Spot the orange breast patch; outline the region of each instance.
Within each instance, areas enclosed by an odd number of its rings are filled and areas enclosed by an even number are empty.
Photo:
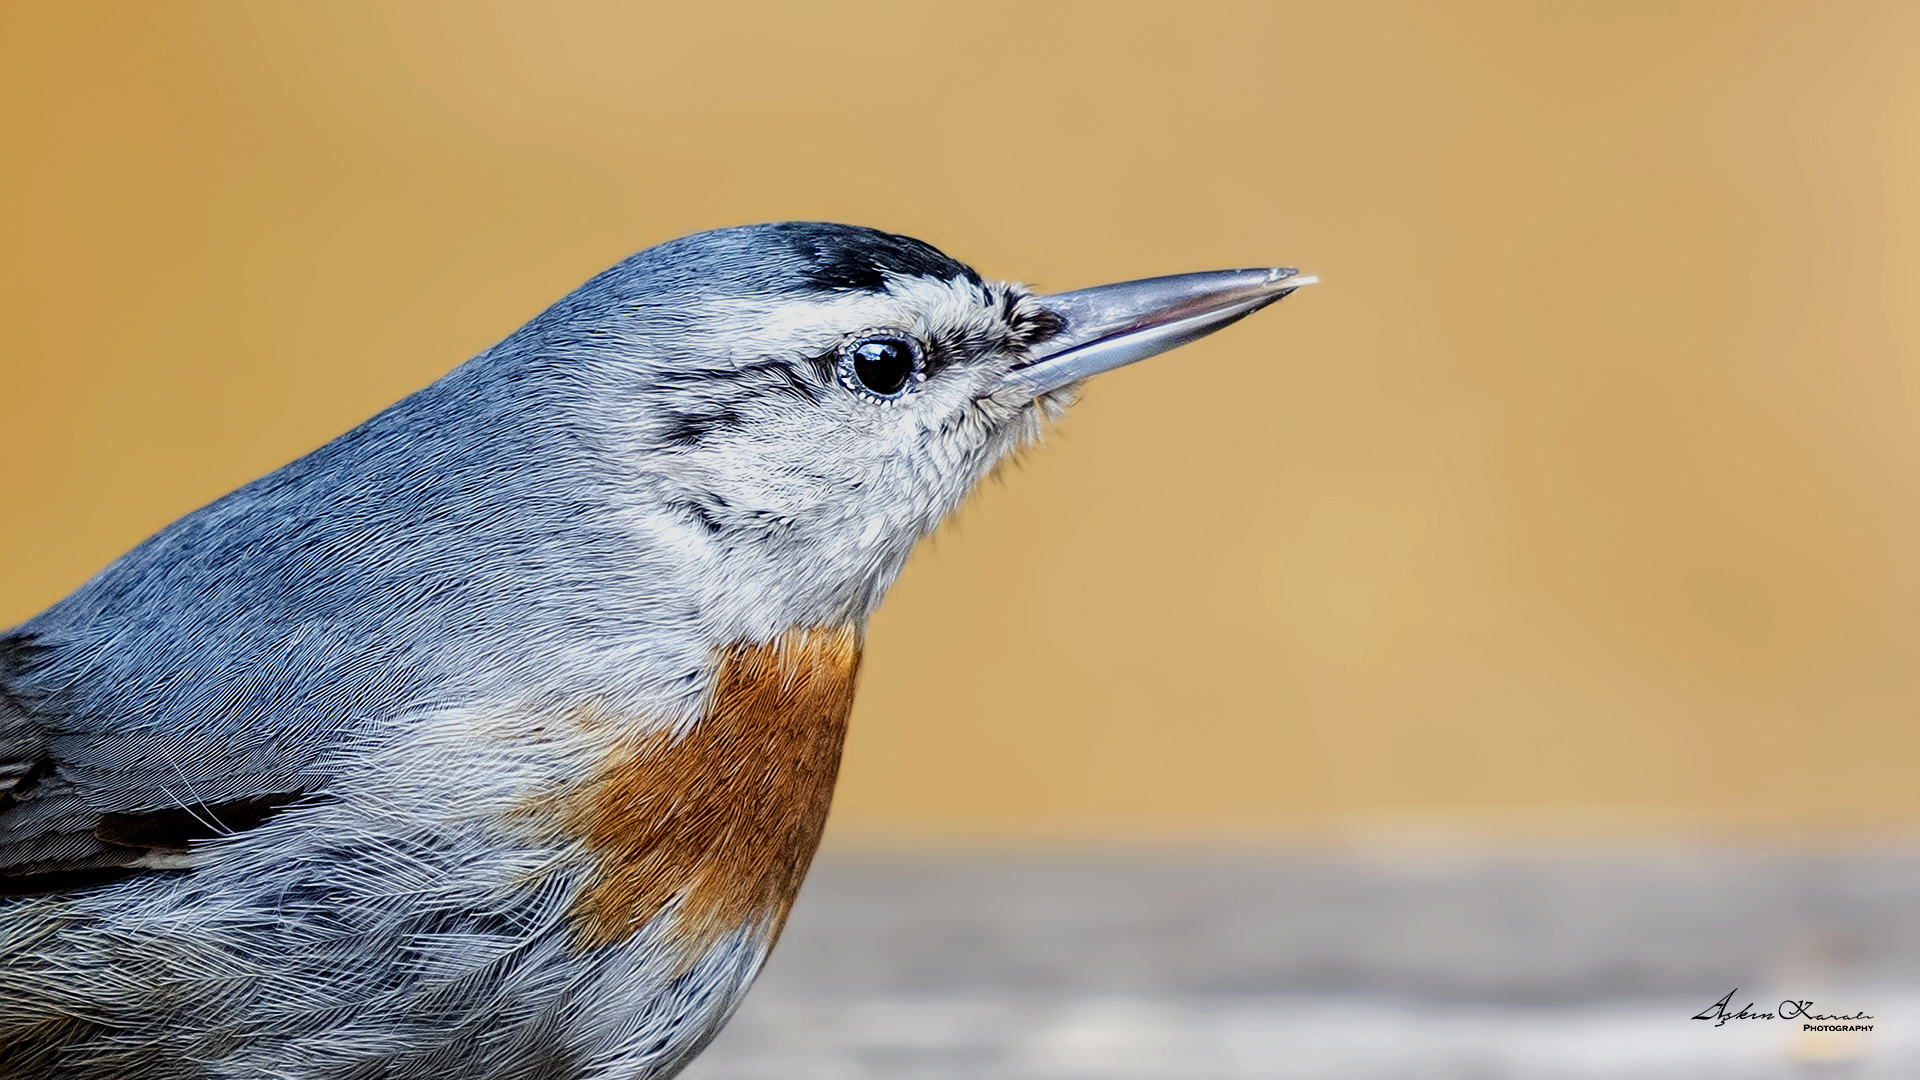
[[[673,934],[687,965],[746,923],[768,921],[777,934],[816,850],[829,808],[854,690],[862,643],[860,632],[851,627],[793,629],[770,643],[736,644],[722,651],[704,715],[680,737],[664,733],[624,740],[582,787],[565,796],[562,828],[581,838],[597,860],[597,873],[576,899],[571,914],[578,939],[585,948],[622,942],[677,900]]]

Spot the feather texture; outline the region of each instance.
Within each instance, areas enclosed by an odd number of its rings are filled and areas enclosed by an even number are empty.
[[[840,225],[788,224],[703,233],[644,252],[586,283],[500,344],[322,448],[169,526],[0,642],[0,889],[27,894],[0,901],[0,1077],[665,1078],[720,1030],[770,949],[821,834],[850,703],[863,626],[915,543],[1067,398],[1025,399],[1000,389],[1000,378],[1051,325],[1018,287],[993,285],[920,242]],[[884,402],[835,379],[834,350],[875,328],[916,339],[927,365],[912,393]]]

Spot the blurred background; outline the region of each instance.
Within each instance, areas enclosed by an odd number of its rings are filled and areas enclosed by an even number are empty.
[[[1095,382],[1049,441],[920,551],[875,623],[827,850],[762,987],[698,1076],[1914,1076],[1920,1063],[1920,359],[1920,7],[1904,3],[711,3],[7,3],[0,5],[0,625],[34,614],[165,522],[315,447],[497,340],[581,281],[632,251],[704,227],[799,217],[864,223],[925,238],[990,275],[1055,290],[1199,268],[1295,264],[1324,282],[1226,334]],[[1879,1016],[1870,1036],[1688,1020],[1734,986],[1765,1009],[1785,995]]]

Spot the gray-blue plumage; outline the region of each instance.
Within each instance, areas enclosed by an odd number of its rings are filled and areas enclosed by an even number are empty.
[[[865,623],[913,548],[989,471],[1068,403],[1074,380],[1188,341],[1290,292],[1286,270],[1187,275],[1042,298],[980,276],[918,240],[843,225],[787,223],[708,232],[649,249],[594,278],[496,346],[315,452],[170,525],[45,612],[0,637],[0,896],[0,992],[0,1075],[13,1080],[254,1078],[667,1078],[725,1024],[771,947],[824,820]]]
[[[1044,403],[998,392],[996,379],[1058,320],[917,241],[848,226],[792,223],[704,233],[646,251],[594,278],[504,341],[326,446],[171,525],[0,641],[0,884],[31,895],[0,902],[0,1075],[56,1077],[347,1076],[667,1076],[706,1043],[739,1000],[779,926],[749,919],[689,963],[676,955],[668,910],[621,945],[584,951],[568,915],[600,872],[585,848],[530,812],[635,738],[694,722],[728,642],[771,642],[791,627],[862,624],[916,540],[1033,427]],[[846,383],[846,342],[878,327],[916,358],[914,393],[895,401]],[[584,706],[635,719],[632,732],[566,728],[553,719]]]
[[[0,864],[125,856],[90,838],[98,812],[153,809],[323,788],[338,766],[331,756],[348,737],[387,717],[489,692],[494,682],[533,696],[570,694],[544,656],[688,621],[686,593],[633,578],[633,539],[604,519],[609,483],[602,448],[579,421],[586,399],[627,378],[623,394],[641,400],[661,382],[698,387],[700,403],[789,389],[785,369],[741,369],[735,356],[671,348],[712,334],[699,324],[712,297],[795,297],[881,286],[888,272],[970,278],[973,272],[915,241],[846,226],[786,223],[700,234],[646,251],[597,276],[497,346],[317,451],[171,525],[4,640],[4,743],[18,762],[51,761],[28,799],[0,816]],[[36,850],[45,827],[61,829],[60,848]],[[605,603],[612,581],[636,590]],[[13,844],[30,857],[8,859]]]

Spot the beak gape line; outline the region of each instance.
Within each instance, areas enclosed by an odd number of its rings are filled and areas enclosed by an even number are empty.
[[[1040,297],[1041,303],[1064,320],[1067,329],[1037,349],[1029,361],[1009,371],[1000,385],[1036,397],[1071,383],[1142,360],[1204,337],[1318,280],[1301,276],[1293,267],[1191,273],[1126,282]]]

